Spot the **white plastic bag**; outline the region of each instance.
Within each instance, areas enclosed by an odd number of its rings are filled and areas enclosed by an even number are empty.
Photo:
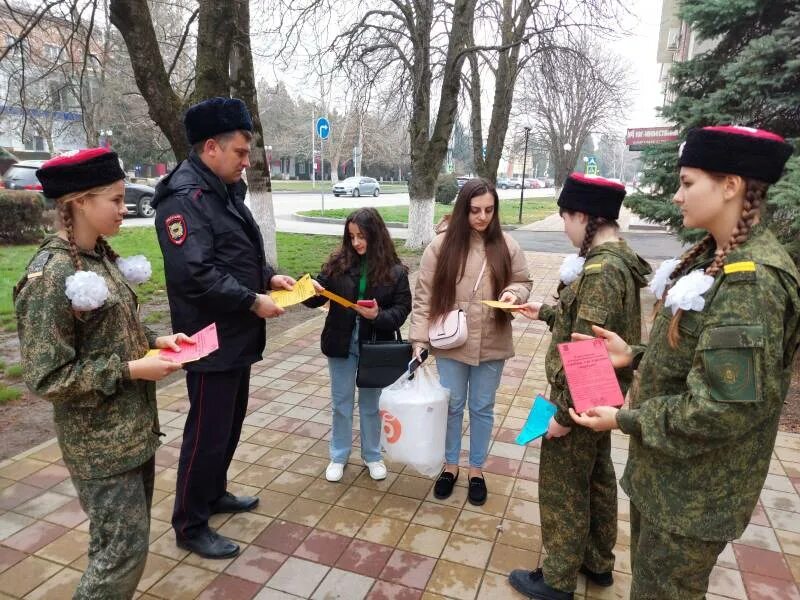
[[[382,422],[381,443],[389,460],[409,465],[423,475],[430,477],[438,475],[444,464],[445,443],[449,398],[449,391],[440,384],[436,376],[426,367],[417,368],[414,379],[409,380],[406,373],[393,384],[382,391],[379,405]]]

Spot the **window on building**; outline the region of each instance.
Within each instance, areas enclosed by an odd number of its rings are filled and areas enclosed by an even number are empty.
[[[47,59],[52,61],[56,61],[59,56],[59,47],[52,45],[48,44],[44,46],[44,54]]]

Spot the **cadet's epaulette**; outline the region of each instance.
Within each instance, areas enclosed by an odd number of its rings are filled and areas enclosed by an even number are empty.
[[[27,279],[29,280],[41,276],[44,268],[47,263],[53,255],[50,251],[40,251],[29,264],[27,268]]]
[[[602,261],[601,262],[593,263],[584,266],[583,270],[585,274],[595,274],[601,272],[603,265]]]
[[[754,281],[756,278],[756,264],[752,261],[741,261],[724,265],[723,270],[727,280],[732,281]]]

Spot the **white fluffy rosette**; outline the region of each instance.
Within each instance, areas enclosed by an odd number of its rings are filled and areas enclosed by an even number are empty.
[[[657,300],[662,298],[670,277],[672,273],[681,261],[677,258],[674,258],[663,261],[654,274],[648,286],[649,290],[656,296]]]
[[[565,285],[569,285],[577,279],[581,273],[583,269],[585,261],[585,257],[582,257],[577,254],[572,254],[567,256],[566,256],[560,268],[560,279]]]
[[[664,304],[671,309],[674,315],[680,309],[685,310],[702,311],[705,304],[705,300],[701,295],[709,290],[714,281],[714,277],[706,274],[702,269],[698,269],[680,278],[669,290]]]
[[[81,270],[66,278],[66,296],[71,300],[73,308],[78,311],[87,311],[96,309],[103,305],[108,297],[109,293],[108,287],[105,280],[95,272]]]
[[[137,285],[149,280],[152,274],[152,268],[148,259],[143,255],[137,255],[126,258],[119,257],[116,263],[120,271],[127,280],[132,283]]]

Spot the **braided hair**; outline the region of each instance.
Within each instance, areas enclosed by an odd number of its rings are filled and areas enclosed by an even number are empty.
[[[725,258],[736,248],[746,242],[749,237],[750,231],[764,204],[769,184],[756,179],[744,178],[746,190],[740,217],[725,246],[715,249],[713,262],[705,270],[705,274],[715,277],[723,269]],[[712,236],[708,234],[697,244],[686,253],[669,278],[675,280],[684,274],[694,260],[712,247],[714,241]],[[679,309],[672,317],[668,331],[668,342],[671,348],[676,348],[680,340],[679,325],[683,310]]]
[[[578,255],[581,257],[585,257],[591,249],[595,236],[600,228],[606,226],[610,226],[618,228],[619,226],[616,220],[610,219],[604,217],[586,214],[588,219],[585,228],[584,238],[581,244]],[[555,299],[558,299],[560,292],[565,286],[564,282],[559,282]],[[571,215],[577,212],[562,208],[559,215],[563,215],[565,211]]]
[[[64,195],[56,200],[56,205],[59,218],[66,232],[69,246],[69,253],[75,270],[79,271],[83,270],[83,262],[81,258],[79,249],[75,241],[72,205],[76,200],[86,197],[99,195],[107,191],[114,184],[106,185]],[[108,259],[112,262],[116,262],[119,256],[112,248],[106,239],[102,236],[98,236],[96,243]]]

